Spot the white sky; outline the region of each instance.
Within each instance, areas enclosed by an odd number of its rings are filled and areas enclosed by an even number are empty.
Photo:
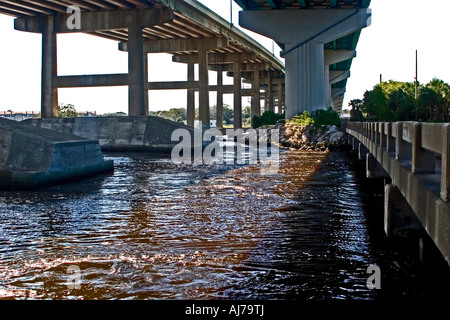
[[[371,26],[363,30],[357,48],[357,56],[353,61],[344,103],[345,107],[350,99],[361,98],[366,90],[372,88],[379,80],[379,75],[383,74],[383,80],[413,81],[415,74],[415,50],[419,50],[419,81],[425,83],[435,77],[450,83],[450,64],[448,58],[450,51],[450,44],[447,39],[450,28],[450,0],[372,0],[371,6],[373,15]],[[0,39],[2,44],[0,52],[0,111],[40,111],[41,51],[41,35],[15,31],[13,27],[13,18],[0,14]],[[117,42],[96,37],[80,34],[58,35],[58,75],[116,73],[127,73],[127,53],[117,51]],[[100,113],[126,111],[128,102],[127,87],[59,89],[59,103],[73,103],[78,111],[96,111]],[[186,80],[187,68],[185,64],[172,63],[170,54],[150,54],[149,59],[149,81],[157,81]],[[154,111],[178,107],[186,107],[186,90],[174,91],[150,91],[150,110]],[[230,2],[226,0],[199,0],[204,4],[227,20],[230,20]],[[272,52],[272,40],[248,32]],[[233,23],[238,26],[238,13],[240,9],[233,1]],[[232,104],[232,95],[225,95],[225,103]],[[210,83],[215,84],[215,72],[210,74]],[[211,93],[210,104],[215,105],[215,94]],[[275,52],[278,56],[280,49],[275,44]],[[251,104],[244,98],[244,106]],[[232,83],[232,79],[227,79],[225,83]]]

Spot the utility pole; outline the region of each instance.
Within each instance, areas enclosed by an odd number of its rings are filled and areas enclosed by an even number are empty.
[[[418,93],[418,50],[416,50],[416,55],[415,72],[415,99],[417,99]]]

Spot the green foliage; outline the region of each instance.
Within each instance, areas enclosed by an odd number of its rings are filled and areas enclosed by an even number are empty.
[[[407,121],[411,120],[440,122],[449,120],[450,96],[450,85],[441,80],[435,78],[427,84],[418,86],[418,94],[416,100],[415,93],[415,83],[393,81],[383,82],[377,85],[371,90],[366,91],[361,106],[359,98],[352,100],[348,105],[352,107],[351,116],[351,121],[358,121],[366,120],[375,121]]]
[[[324,126],[330,125],[341,126],[341,120],[339,114],[332,109],[332,107],[327,108],[329,109],[323,110],[316,110],[312,115],[307,111],[305,111],[301,114],[294,116],[290,122],[294,123],[300,126],[307,126],[312,125],[317,128]]]
[[[157,116],[173,121],[177,122],[182,123],[187,120],[187,117],[186,108],[172,108],[169,110],[165,110],[154,112],[150,112],[150,115]]]
[[[62,118],[77,117],[77,113],[75,108],[74,105],[70,104],[62,104],[58,106],[58,117]]]
[[[266,125],[272,125],[276,124],[278,120],[281,120],[285,118],[285,114],[279,115],[271,111],[266,111],[260,116],[254,116],[251,123],[253,128],[257,128]]]
[[[304,111],[303,113],[295,116],[293,118],[290,122],[292,122],[300,126],[306,126],[313,125],[314,123],[314,119],[308,111]]]
[[[329,108],[325,110],[321,110],[321,109],[315,111],[313,118],[314,118],[314,126],[317,128],[321,128],[319,127],[330,125],[334,125],[340,127],[341,125],[341,121],[340,117],[338,113],[334,111],[332,107],[329,107]]]
[[[354,99],[349,102],[349,106],[351,107],[350,114],[350,121],[363,121],[364,117],[363,112],[362,114],[363,100],[359,99]]]

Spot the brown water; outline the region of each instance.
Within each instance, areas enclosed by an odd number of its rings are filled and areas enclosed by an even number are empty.
[[[383,296],[427,295],[431,290],[428,284],[430,275],[411,253],[388,248],[380,235],[372,230],[370,215],[379,214],[381,195],[364,188],[363,181],[358,177],[360,168],[348,153],[334,153],[289,151],[282,153],[280,171],[275,175],[261,175],[259,166],[176,166],[167,158],[141,154],[110,154],[107,158],[115,161],[114,174],[31,192],[0,192],[0,298],[107,299],[321,299],[373,299]],[[366,287],[367,267],[375,263],[381,266],[384,290],[370,290]],[[81,272],[75,281],[67,269],[74,266]],[[70,289],[67,284],[75,284],[80,288]]]

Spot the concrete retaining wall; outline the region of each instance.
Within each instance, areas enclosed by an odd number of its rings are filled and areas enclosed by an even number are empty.
[[[73,179],[77,179],[98,173],[113,170],[113,162],[104,160],[98,141],[86,139],[64,133],[60,133],[45,129],[10,120],[0,119],[0,188],[34,188]]]
[[[137,116],[135,117],[97,117],[75,118],[59,118],[29,119],[23,122],[36,126],[49,129],[60,132],[67,133],[89,139],[98,140],[102,149],[106,151],[135,151],[144,150],[166,152],[170,152],[178,142],[171,142],[172,131],[182,128],[189,130],[193,135],[193,128],[162,118],[153,116]]]

